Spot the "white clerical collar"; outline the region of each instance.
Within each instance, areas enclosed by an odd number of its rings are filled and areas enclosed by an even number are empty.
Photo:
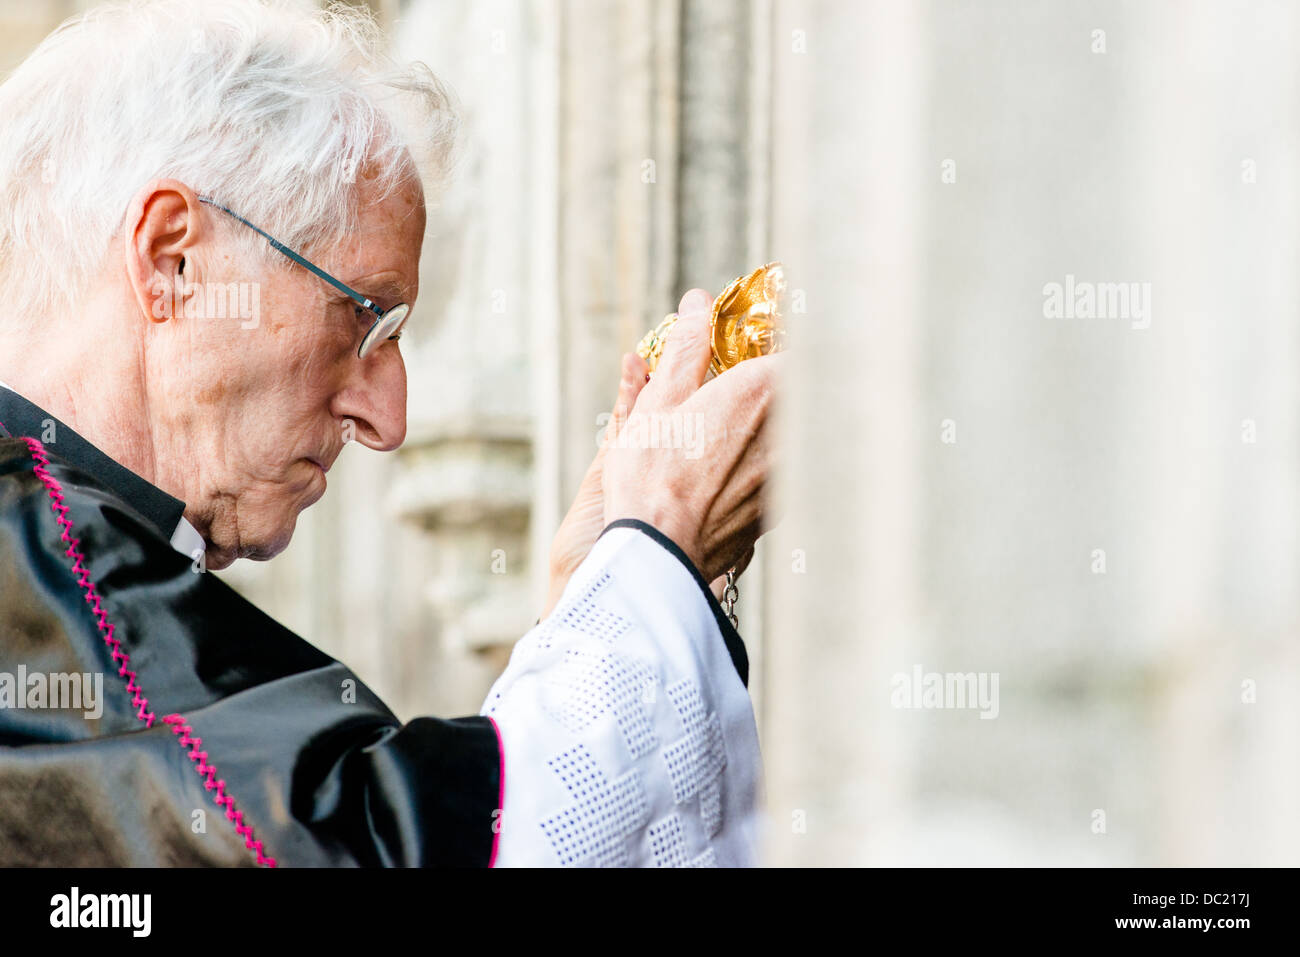
[[[192,559],[198,559],[206,549],[206,544],[203,538],[183,516],[179,520],[171,537],[170,544],[177,551]],[[0,389],[6,389],[17,394],[15,390],[0,379]]]
[[[202,537],[183,516],[179,521],[171,538],[170,543],[175,550],[193,559],[199,559],[206,550],[206,543]]]

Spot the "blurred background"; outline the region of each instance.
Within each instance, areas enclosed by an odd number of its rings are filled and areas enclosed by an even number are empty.
[[[471,714],[544,603],[547,547],[583,476],[615,396],[620,358],[696,284],[716,293],[728,280],[774,258],[784,261],[792,290],[793,369],[783,407],[782,519],[740,582],[739,614],[768,774],[767,860],[774,865],[1294,865],[1300,861],[1300,418],[1297,271],[1300,218],[1300,9],[1288,2],[857,2],[853,0],[388,0],[371,4],[402,54],[428,63],[461,97],[468,134],[459,178],[430,216],[416,326],[403,343],[411,378],[409,441],[393,456],[349,448],[282,557],[221,574],[263,608],[354,669],[402,716]],[[2,0],[0,70],[14,67],[59,21],[91,4]],[[909,692],[929,674],[998,677],[996,708],[927,707]]]

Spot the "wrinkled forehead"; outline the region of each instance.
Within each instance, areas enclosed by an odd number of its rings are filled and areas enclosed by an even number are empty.
[[[418,179],[413,177],[383,195],[363,179],[357,183],[357,214],[354,228],[347,231],[333,249],[327,251],[324,258],[343,274],[358,277],[381,273],[398,273],[402,285],[409,286],[411,296],[418,279],[418,266],[426,224],[426,214],[423,190]]]

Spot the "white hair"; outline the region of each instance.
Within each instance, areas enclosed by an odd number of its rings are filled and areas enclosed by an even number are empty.
[[[400,64],[385,52],[383,35],[370,12],[341,4],[324,8],[288,0],[132,0],[98,7],[59,26],[0,86],[0,282],[12,313],[38,315],[74,304],[104,257],[134,195],[154,177],[172,177],[224,204],[294,248],[325,249],[356,224],[356,181],[362,173],[385,196],[415,175],[438,180],[450,167],[459,124],[451,94],[422,63]],[[252,231],[232,225],[250,250],[268,248]]]

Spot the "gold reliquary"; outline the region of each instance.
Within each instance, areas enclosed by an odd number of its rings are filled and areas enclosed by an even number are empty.
[[[786,283],[781,263],[773,262],[731,282],[714,301],[710,323],[711,355],[710,370],[715,376],[744,360],[779,351],[785,346],[784,318]],[[663,352],[664,344],[678,316],[673,312],[642,339],[636,350],[653,372]]]

